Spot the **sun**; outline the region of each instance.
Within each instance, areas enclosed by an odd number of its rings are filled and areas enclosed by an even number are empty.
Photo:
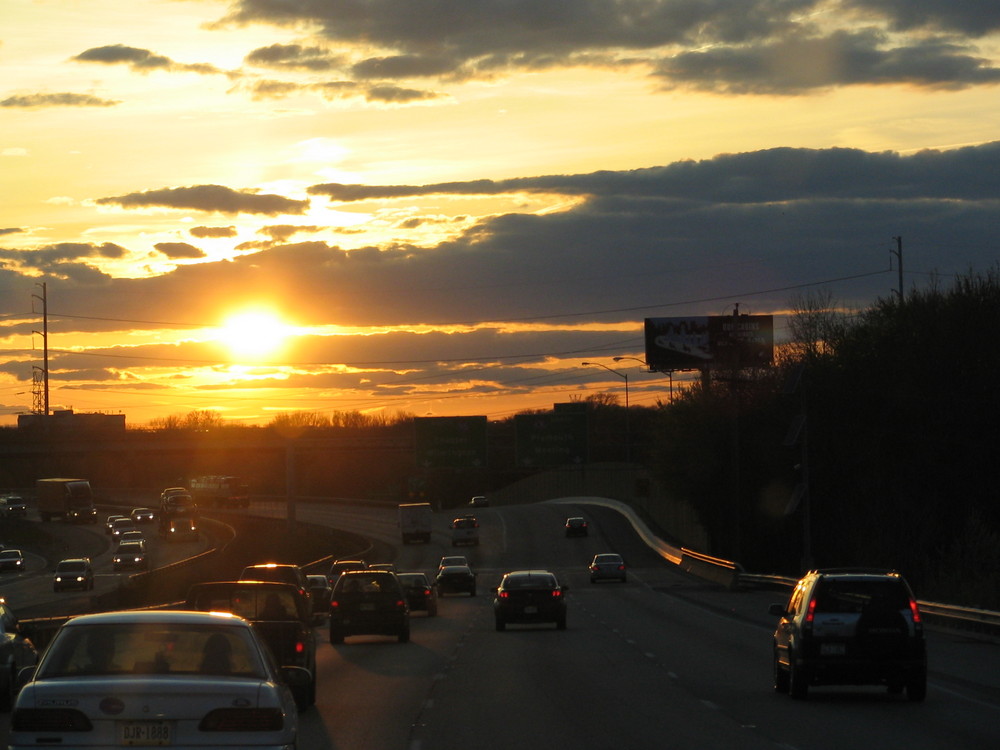
[[[261,310],[241,312],[230,316],[224,322],[219,333],[219,338],[230,350],[233,355],[238,357],[258,359],[274,355],[282,348],[291,332],[291,328],[272,312]]]

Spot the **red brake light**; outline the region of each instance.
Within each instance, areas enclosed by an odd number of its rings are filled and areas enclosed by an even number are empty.
[[[562,591],[559,589],[553,589],[551,593],[551,594],[553,598],[557,598],[562,596]]]
[[[815,616],[815,612],[817,601],[815,598],[812,598],[809,603],[805,620],[805,624],[812,624],[814,620]]]
[[[296,643],[295,648],[296,654],[301,654],[305,652],[305,644],[300,641]]]
[[[909,606],[911,611],[912,619],[915,625],[920,625],[922,621],[921,616],[917,602],[912,597],[909,601]]]
[[[501,598],[507,598],[509,597],[509,593],[504,590],[500,590],[502,591],[498,591],[498,597]]]

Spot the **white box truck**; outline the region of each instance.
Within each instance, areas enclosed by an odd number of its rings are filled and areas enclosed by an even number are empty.
[[[58,478],[37,479],[36,488],[37,508],[42,521],[48,521],[57,517],[69,522],[84,523],[97,523],[97,513],[89,481],[84,479]]]
[[[400,536],[404,544],[417,541],[426,543],[430,543],[433,515],[433,511],[430,503],[410,503],[398,505]]]

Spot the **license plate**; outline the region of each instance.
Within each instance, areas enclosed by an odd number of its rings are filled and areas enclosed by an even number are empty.
[[[538,614],[538,606],[529,605],[524,607],[524,614]]]
[[[844,643],[822,643],[820,649],[820,653],[824,656],[842,656],[846,654],[846,647]]]
[[[376,608],[374,603],[361,603],[360,608],[361,611],[374,611]]]
[[[170,721],[126,721],[117,723],[118,744],[125,746],[169,746],[172,742]]]

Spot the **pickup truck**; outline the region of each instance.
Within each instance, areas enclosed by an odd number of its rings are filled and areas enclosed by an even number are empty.
[[[308,685],[301,689],[293,688],[296,702],[301,710],[314,704],[316,685],[316,654],[314,637],[310,626],[313,617],[309,601],[299,593],[293,584],[259,581],[222,581],[196,584],[190,587],[185,604],[186,609],[205,611],[229,612],[248,620],[270,649],[278,665],[304,667],[313,675]]]

